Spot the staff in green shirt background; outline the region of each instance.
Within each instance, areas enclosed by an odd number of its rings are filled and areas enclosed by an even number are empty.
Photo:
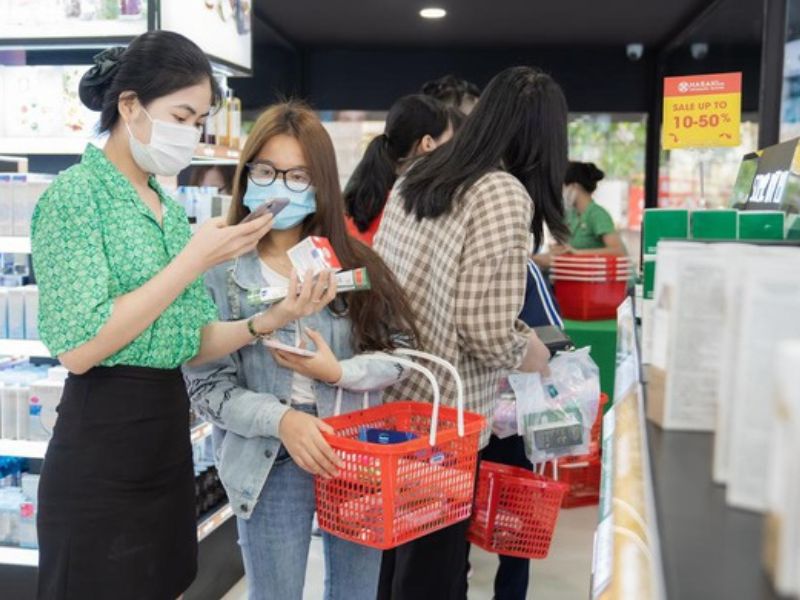
[[[99,131],[110,134],[103,150],[88,145],[80,163],[59,175],[38,202],[32,222],[32,255],[40,293],[39,334],[50,351],[70,371],[41,473],[38,520],[40,554],[39,598],[178,598],[196,576],[197,543],[193,465],[189,426],[189,401],[180,368],[183,363],[199,364],[221,358],[262,336],[327,305],[336,289],[331,275],[295,294],[297,278],[293,278],[288,299],[245,321],[218,322],[217,309],[199,277],[213,266],[253,250],[273,224],[269,215],[228,227],[222,219],[211,219],[192,238],[185,210],[162,191],[153,175],[174,176],[191,163],[204,121],[221,97],[207,58],[193,42],[175,33],[157,30],[136,38],[127,48],[113,48],[100,53],[80,84],[80,98],[90,109],[101,112]]]
[[[552,263],[552,257],[564,254],[580,255],[589,254],[621,256],[627,253],[620,236],[608,211],[593,201],[592,195],[595,191],[599,182],[604,178],[604,173],[593,163],[573,162],[569,163],[564,181],[563,192],[567,224],[571,233],[569,245],[555,244],[551,246],[549,254],[541,254],[534,257],[534,261],[542,268],[549,268]]]

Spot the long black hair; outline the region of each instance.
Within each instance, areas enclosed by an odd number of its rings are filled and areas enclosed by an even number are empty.
[[[422,95],[408,95],[395,102],[388,113],[384,133],[373,139],[368,146],[362,159],[349,179],[344,192],[346,209],[360,231],[366,231],[375,218],[379,216],[384,207],[389,192],[397,179],[397,172],[402,162],[409,158],[416,144],[427,135],[437,139],[447,130],[449,119],[447,108],[436,99]]]
[[[560,87],[550,76],[534,68],[520,66],[507,69],[495,76],[481,96],[481,100],[451,143],[437,149],[417,163],[400,184],[406,211],[415,214],[418,219],[438,217],[450,211],[468,189],[487,173],[495,169],[503,169],[520,180],[529,193],[534,204],[534,214],[531,226],[537,249],[541,244],[545,222],[555,238],[562,241],[568,239],[569,231],[564,222],[562,188],[567,162],[567,105]]]
[[[99,131],[103,133],[112,130],[119,118],[118,105],[120,95],[128,90],[134,92],[141,103],[145,106],[154,100],[184,88],[208,81],[213,105],[217,105],[221,97],[219,86],[214,78],[211,66],[205,54],[194,42],[177,33],[160,30],[143,34],[134,39],[127,48],[119,47],[109,48],[94,57],[95,65],[84,74],[79,85],[80,100],[91,110],[101,112]]]
[[[564,184],[569,185],[573,183],[577,183],[589,194],[593,193],[596,189],[599,182],[604,179],[605,175],[594,163],[586,163],[573,161],[569,163],[565,176]]]

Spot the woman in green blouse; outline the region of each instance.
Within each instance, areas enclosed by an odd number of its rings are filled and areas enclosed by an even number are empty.
[[[192,454],[189,432],[189,403],[179,367],[186,362],[198,364],[225,356],[280,326],[327,304],[324,279],[314,288],[246,321],[217,323],[217,310],[199,278],[210,267],[252,250],[273,224],[270,215],[229,227],[220,218],[203,225],[192,238],[185,211],[160,188],[153,175],[174,176],[191,162],[203,124],[220,95],[207,59],[197,45],[177,34],[160,31],[141,35],[125,49],[115,48],[99,54],[81,82],[79,95],[88,108],[101,112],[100,131],[110,133],[103,151],[89,144],[80,163],[60,174],[38,202],[32,224],[33,261],[40,291],[40,335],[51,352],[70,370],[53,436],[42,468],[38,517],[40,553],[39,598],[175,599],[189,586],[196,573],[197,542]]]
[[[606,209],[594,202],[592,195],[605,175],[594,163],[573,162],[569,163],[563,184],[563,194],[567,225],[570,231],[569,244],[552,244],[549,253],[536,255],[532,258],[540,268],[547,269],[552,266],[552,257],[565,254],[576,255],[584,254],[622,256],[626,255],[626,249],[611,216]]]

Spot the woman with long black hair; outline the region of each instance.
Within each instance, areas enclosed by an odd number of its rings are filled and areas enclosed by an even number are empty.
[[[373,139],[368,146],[362,159],[350,178],[344,192],[347,214],[348,230],[350,234],[368,245],[372,245],[373,238],[378,229],[388,195],[397,178],[417,158],[432,151],[452,138],[453,130],[447,108],[436,99],[419,94],[405,96],[394,103],[388,113],[384,133]]]
[[[43,466],[39,491],[39,598],[43,600],[86,599],[174,600],[191,584],[197,570],[197,529],[188,397],[179,366],[188,362],[199,364],[225,356],[293,318],[293,311],[279,305],[247,320],[218,322],[217,309],[199,277],[212,266],[252,250],[273,225],[271,216],[232,226],[217,218],[201,226],[192,238],[186,212],[159,185],[154,175],[173,176],[190,164],[205,120],[220,97],[208,59],[196,44],[173,32],[157,31],[135,38],[127,48],[113,48],[100,53],[80,83],[80,97],[86,106],[100,113],[100,131],[109,135],[103,149],[89,144],[80,162],[57,177],[37,203],[32,222],[32,253],[40,294],[39,332],[48,349],[70,371]]]
[[[544,223],[559,241],[567,238],[561,190],[567,162],[567,106],[561,89],[551,77],[531,67],[514,67],[501,72],[490,82],[475,109],[453,141],[420,160],[396,186],[386,207],[375,247],[398,278],[416,312],[421,349],[437,355],[456,365],[462,375],[467,409],[487,416],[487,427],[481,439],[481,449],[488,443],[498,376],[507,370],[546,371],[549,354],[546,347],[518,317],[524,298],[531,231],[537,248],[542,243]],[[466,596],[466,521],[411,542],[384,556],[379,597],[394,600],[463,600]],[[390,390],[390,398],[425,397],[425,383],[413,375]],[[442,402],[455,403],[455,388],[444,373],[437,373],[442,384]]]

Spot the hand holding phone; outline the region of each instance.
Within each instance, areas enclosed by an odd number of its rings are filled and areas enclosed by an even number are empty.
[[[241,223],[245,223],[264,215],[264,214],[269,213],[274,217],[289,205],[290,200],[286,198],[272,198],[244,217]]]

